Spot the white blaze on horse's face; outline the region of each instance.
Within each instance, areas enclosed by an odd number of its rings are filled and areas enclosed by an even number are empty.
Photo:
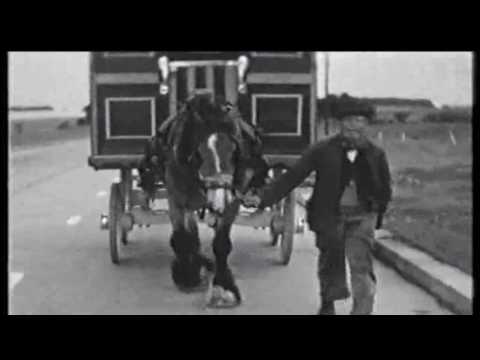
[[[202,158],[202,164],[199,171],[201,179],[203,180],[207,188],[207,201],[209,206],[214,210],[221,213],[225,210],[226,205],[233,200],[231,189],[234,171],[233,154],[235,150],[235,145],[231,139],[225,134],[221,133],[214,133],[207,138],[205,145],[200,147],[200,154]]]
[[[198,150],[202,161],[199,171],[202,179],[209,179],[214,182],[232,182],[235,168],[233,157],[236,147],[234,141],[227,135],[223,133],[213,133],[201,144]]]
[[[208,147],[211,151],[212,152],[215,164],[215,169],[219,175],[221,173],[220,160],[220,156],[219,158],[217,147],[216,149],[216,144],[218,139],[218,135],[215,133],[211,135],[210,136],[207,141],[208,145]]]

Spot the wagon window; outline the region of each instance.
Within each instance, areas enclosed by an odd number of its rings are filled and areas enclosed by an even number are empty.
[[[119,97],[117,98],[106,98],[106,129],[107,139],[145,138],[151,137],[154,133],[155,125],[155,115],[154,98],[144,97],[146,98],[135,98]]]
[[[252,115],[253,123],[259,126],[262,130],[265,136],[301,136],[301,130],[302,108],[303,99],[301,95],[297,94],[253,94]]]
[[[300,58],[303,56],[303,52],[252,52],[252,56],[255,57],[278,58]]]
[[[206,67],[196,67],[195,70],[195,85],[196,89],[204,89],[207,87],[206,80]]]
[[[155,53],[155,52],[152,51],[148,52],[127,52],[113,51],[111,52],[104,52],[103,55],[104,57],[115,58],[135,57],[153,57]]]

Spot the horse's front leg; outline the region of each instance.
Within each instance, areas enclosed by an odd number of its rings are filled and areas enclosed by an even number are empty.
[[[239,305],[242,300],[241,294],[239,289],[235,282],[233,274],[228,264],[228,258],[232,250],[232,242],[230,236],[231,228],[236,215],[238,211],[238,206],[234,206],[230,209],[230,213],[225,215],[218,223],[215,229],[215,234],[213,242],[213,252],[215,256],[215,262],[216,266],[208,301],[208,306],[213,307],[231,307]]]
[[[196,290],[200,285],[201,290],[203,277],[200,269],[204,268],[208,271],[213,271],[214,265],[212,261],[207,258],[201,253],[199,236],[197,223],[193,211],[189,211],[181,208],[175,204],[176,203],[169,198],[169,213],[173,227],[173,231],[170,241],[171,246],[175,253],[175,257],[171,266],[173,282],[182,290],[187,291]]]

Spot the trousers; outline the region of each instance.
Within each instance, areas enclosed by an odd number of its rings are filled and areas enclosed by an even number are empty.
[[[318,263],[318,276],[320,287],[320,296],[324,302],[346,299],[352,296],[353,300],[353,306],[351,314],[371,314],[373,310],[376,287],[376,278],[373,265],[374,228],[376,221],[376,215],[369,213],[358,216],[341,216],[333,230],[328,232],[316,233],[316,245],[319,250]],[[348,285],[347,272],[347,260],[350,270],[351,293]]]

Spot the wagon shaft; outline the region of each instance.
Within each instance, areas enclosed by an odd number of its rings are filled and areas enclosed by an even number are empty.
[[[240,213],[237,217],[234,223],[235,225],[251,227],[258,228],[265,228],[271,226],[272,220],[276,215],[273,211],[259,211],[250,214],[246,213]]]

